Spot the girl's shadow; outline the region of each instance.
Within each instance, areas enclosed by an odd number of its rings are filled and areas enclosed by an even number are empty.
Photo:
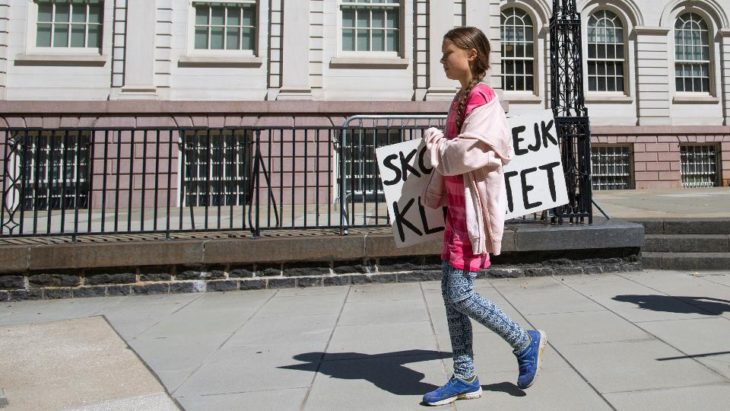
[[[422,395],[439,387],[432,384],[422,382],[425,376],[423,373],[407,368],[404,364],[442,359],[451,357],[451,353],[426,350],[408,350],[403,351],[370,355],[350,352],[346,353],[332,353],[314,352],[299,354],[293,358],[303,363],[284,366],[278,368],[318,372],[340,379],[356,379],[367,380],[379,388],[397,395]],[[482,386],[484,390],[504,392],[514,396],[524,396],[524,392],[511,383],[502,383]]]

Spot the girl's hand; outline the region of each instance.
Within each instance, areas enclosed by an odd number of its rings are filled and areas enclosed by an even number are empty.
[[[439,154],[438,145],[440,141],[445,139],[443,132],[435,127],[432,127],[424,131],[424,138],[426,145],[426,147],[430,154],[431,155],[427,157],[430,161],[430,167],[437,167],[440,162]]]
[[[424,138],[426,145],[427,149],[431,149],[433,145],[434,145],[441,139],[445,138],[442,131],[434,127],[431,127],[424,131]]]

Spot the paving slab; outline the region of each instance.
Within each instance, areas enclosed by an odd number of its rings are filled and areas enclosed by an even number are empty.
[[[50,410],[92,407],[97,404],[112,400],[117,403],[131,401],[142,396],[156,395],[165,409],[178,409],[155,377],[102,317],[96,316],[85,318],[46,323],[8,326],[0,327],[0,372],[3,388],[9,404],[4,410]]]
[[[271,390],[221,394],[209,395],[199,395],[191,394],[186,396],[176,397],[185,410],[190,411],[231,410],[237,410],[254,409],[258,411],[299,411],[302,403],[308,391],[308,387],[302,388],[290,388]]]
[[[607,310],[597,311],[549,314],[532,314],[528,316],[531,322],[539,328],[550,331],[549,340],[559,346],[581,344],[587,344],[607,342],[625,341],[648,340],[654,337],[632,323]]]
[[[374,355],[382,355],[388,353],[396,353],[415,349],[428,350],[436,350],[436,343],[433,337],[433,332],[429,322],[416,322],[412,323],[373,324],[361,326],[338,326],[335,330],[327,349],[327,357],[335,357],[341,359],[348,356],[357,357],[363,354]]]
[[[659,358],[674,357],[684,355],[679,351],[658,340],[642,340],[640,341],[622,341],[602,343],[560,346],[558,350],[602,393],[619,392],[635,390],[677,387],[722,383],[728,380],[696,362],[666,361],[658,361]]]
[[[420,404],[423,394],[436,388],[447,380],[443,366],[438,358],[438,353],[414,350],[401,357],[397,355],[375,356],[369,359],[345,359],[333,361],[325,361],[322,365],[322,370],[314,381],[311,392],[304,409],[311,410],[420,410],[424,409]]]
[[[646,323],[642,323],[641,326],[662,340],[685,353],[671,357],[663,358],[659,361],[676,362],[687,362],[696,361],[701,363],[728,378],[730,383],[730,323],[729,319],[716,317],[712,318],[671,321],[662,321]]]
[[[601,306],[614,312],[632,322],[679,319],[700,318],[704,315],[697,313],[696,308],[678,299],[669,297],[654,289],[614,274],[606,274],[602,275],[586,275],[566,277],[560,281],[570,288],[590,299]],[[647,305],[647,295],[652,303]],[[653,296],[659,296],[658,300]]]
[[[599,311],[603,309],[592,300],[569,288],[565,287],[554,279],[548,277],[539,282],[505,283],[493,281],[494,286],[504,297],[512,302],[515,306],[519,306],[523,315],[554,313],[564,313],[594,311]]]
[[[606,398],[619,410],[635,411],[654,410],[692,410],[715,411],[726,411],[728,407],[728,400],[730,396],[730,384],[724,384],[684,387],[656,390],[634,391],[619,393],[612,393],[606,394]]]

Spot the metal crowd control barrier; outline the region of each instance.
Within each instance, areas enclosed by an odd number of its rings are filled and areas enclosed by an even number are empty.
[[[387,218],[387,213],[381,216],[379,210],[378,203],[382,203],[382,189],[378,176],[374,150],[378,146],[397,143],[403,141],[421,137],[423,130],[433,126],[441,128],[445,128],[446,115],[353,115],[343,120],[341,139],[337,150],[338,178],[338,194],[336,200],[340,207],[341,235],[348,235],[348,227],[357,225],[354,221],[350,222],[350,217],[355,218],[355,203],[354,198],[358,196],[362,199],[361,207],[363,215],[363,219],[367,218],[367,202],[376,202],[374,219]],[[357,164],[361,166],[359,170],[355,170]],[[348,163],[351,169],[347,170]],[[346,153],[350,154],[349,159]],[[360,158],[355,157],[359,154]]]

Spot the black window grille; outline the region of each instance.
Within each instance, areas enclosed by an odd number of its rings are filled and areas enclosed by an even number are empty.
[[[591,158],[592,168],[592,186],[594,190],[608,190],[629,189],[633,188],[633,160],[631,150],[629,146],[593,146]]]
[[[253,143],[251,130],[242,130],[212,129],[208,130],[188,130],[183,133],[182,172],[182,206],[225,206],[250,204],[250,194],[253,165],[252,149]]]
[[[705,187],[719,186],[719,174],[717,168],[719,162],[717,146],[713,144],[697,145],[680,145],[681,167],[681,174],[682,184],[684,188]]]
[[[19,152],[22,171],[22,195],[21,208],[25,210],[49,210],[83,208],[87,206],[89,199],[90,132],[83,132],[56,130],[58,131],[30,131],[19,136],[21,143]]]

